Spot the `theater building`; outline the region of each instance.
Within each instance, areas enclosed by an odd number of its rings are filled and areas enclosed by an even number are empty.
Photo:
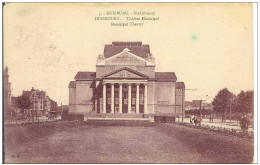
[[[155,72],[155,60],[150,51],[149,45],[145,45],[140,42],[112,42],[112,44],[105,45],[104,52],[103,54],[98,56],[96,66],[96,72],[79,72],[75,75],[74,80],[69,83],[69,113],[77,113],[86,114],[93,111],[97,113],[125,113],[148,114],[166,113],[181,114],[183,105],[185,102],[185,86],[183,82],[177,82],[177,78],[174,72]]]

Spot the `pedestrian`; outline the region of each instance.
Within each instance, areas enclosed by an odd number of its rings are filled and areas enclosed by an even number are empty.
[[[246,114],[243,114],[241,118],[240,119],[240,125],[243,133],[247,133],[248,132],[248,128],[250,123],[250,121],[247,116]]]
[[[209,117],[210,123],[211,123],[212,118],[211,114]]]
[[[214,116],[215,115],[211,114],[211,122],[213,123]]]
[[[191,126],[193,126],[194,120],[194,116],[192,114],[190,117],[190,122]]]

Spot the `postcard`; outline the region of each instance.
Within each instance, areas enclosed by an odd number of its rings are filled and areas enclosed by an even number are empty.
[[[3,163],[83,163],[87,164],[112,163],[128,164],[133,163],[171,163],[175,164],[184,163],[208,164],[257,163],[255,129],[256,116],[254,112],[254,79],[254,49],[254,3],[3,3],[3,85],[4,89],[3,122]]]

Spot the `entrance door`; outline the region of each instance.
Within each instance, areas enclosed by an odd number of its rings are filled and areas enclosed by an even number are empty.
[[[127,113],[128,111],[128,90],[127,86],[123,86],[122,99],[122,104],[123,102],[122,107],[122,113]]]

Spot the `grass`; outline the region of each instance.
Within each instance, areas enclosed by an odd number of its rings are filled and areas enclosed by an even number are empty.
[[[58,122],[56,123],[49,123],[29,125],[5,127],[5,162],[8,163],[252,163],[253,159],[253,141],[249,141],[239,138],[233,138],[201,130],[184,127],[172,124],[157,124],[147,127],[137,126],[139,127],[131,126],[102,126],[88,125],[84,122]]]

